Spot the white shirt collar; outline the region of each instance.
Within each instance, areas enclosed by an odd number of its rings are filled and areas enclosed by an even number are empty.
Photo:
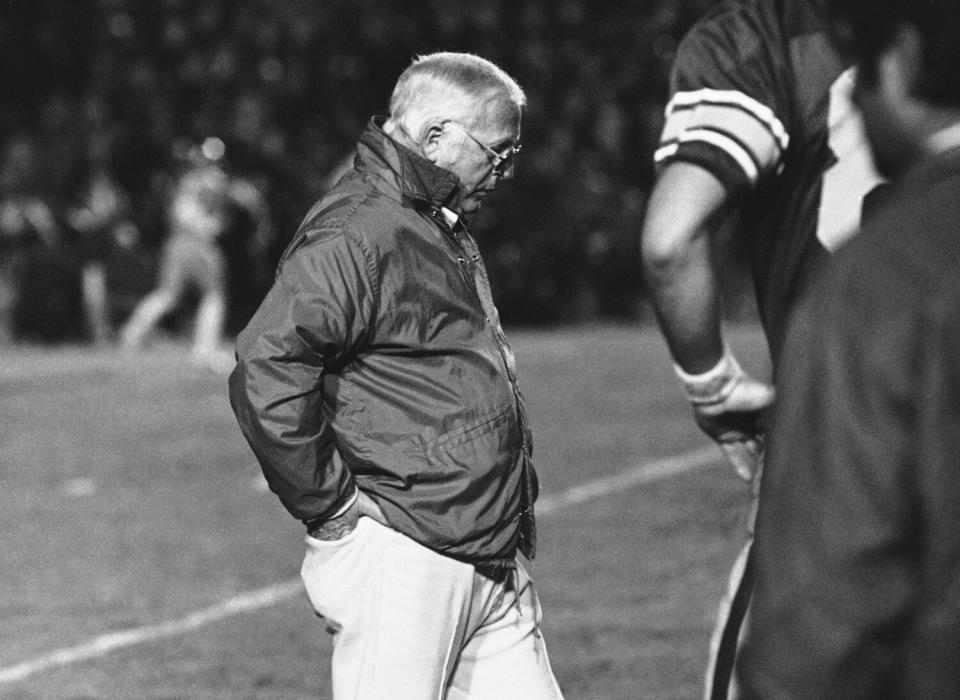
[[[960,123],[956,123],[952,125],[934,133],[927,140],[927,145],[934,153],[940,153],[955,148],[960,147]]]
[[[450,227],[454,228],[458,222],[460,217],[454,212],[446,207],[441,207],[441,212],[443,215],[445,220]]]

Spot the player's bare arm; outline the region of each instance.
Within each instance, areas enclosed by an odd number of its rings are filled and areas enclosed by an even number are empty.
[[[704,372],[714,366],[723,354],[720,324],[720,299],[717,276],[711,257],[712,235],[729,213],[728,194],[723,184],[706,169],[682,161],[666,166],[651,193],[642,235],[642,255],[644,276],[654,309],[674,361],[690,373]]]
[[[677,161],[666,167],[652,192],[642,238],[644,272],[655,311],[699,427],[719,444],[737,473],[746,480],[752,480],[762,458],[762,431],[758,423],[761,411],[773,402],[773,388],[746,375],[723,341],[721,331],[719,286],[711,249],[714,234],[728,216],[731,206],[726,187],[712,174],[700,166]]]

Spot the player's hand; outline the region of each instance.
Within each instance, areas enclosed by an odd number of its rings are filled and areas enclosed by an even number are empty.
[[[738,380],[737,385],[726,399],[716,404],[693,404],[693,410],[695,419],[699,427],[718,444],[739,476],[747,482],[751,482],[762,464],[764,449],[763,427],[759,424],[762,411],[772,403],[775,395],[772,386],[744,375]]]
[[[771,385],[754,379],[745,373],[727,348],[723,357],[714,368],[700,375],[689,375],[677,366],[677,373],[684,385],[692,405],[695,419],[699,427],[719,445],[738,475],[746,481],[751,482],[763,463],[763,430],[760,420],[763,410],[773,403],[775,392]]]

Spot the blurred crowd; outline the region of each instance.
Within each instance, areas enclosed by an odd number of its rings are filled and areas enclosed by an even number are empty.
[[[144,342],[124,327],[151,293],[154,303],[149,325],[178,330],[199,322],[204,285],[186,283],[175,304],[163,272],[175,227],[174,202],[187,174],[210,167],[232,208],[212,238],[224,260],[223,332],[234,332],[249,316],[272,279],[273,265],[309,205],[351,158],[352,146],[370,115],[384,113],[383,96],[415,54],[447,49],[476,52],[501,64],[522,83],[530,99],[517,180],[487,203],[475,223],[505,322],[544,323],[607,317],[634,318],[638,314],[641,285],[636,242],[651,173],[651,153],[661,125],[667,73],[678,38],[713,0],[491,0],[475,3],[365,0],[11,0],[0,4],[0,329],[7,338],[47,342],[70,340]]]
[[[76,189],[63,198],[50,193],[42,184],[44,177],[34,140],[21,136],[8,141],[0,163],[0,341],[56,342],[66,340],[121,344],[125,350],[138,350],[162,324],[172,328],[194,314],[194,353],[201,361],[217,363],[220,343],[226,334],[231,303],[252,307],[269,284],[270,256],[267,249],[274,240],[273,217],[258,185],[226,170],[224,141],[212,136],[199,143],[178,142],[178,165],[154,185],[163,239],[161,247],[149,245],[129,191],[116,178],[107,141],[97,137],[90,139],[87,164],[76,180]]]

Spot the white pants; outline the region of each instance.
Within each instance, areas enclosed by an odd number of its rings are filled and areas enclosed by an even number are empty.
[[[762,462],[751,484],[750,506],[746,525],[747,537],[730,572],[726,591],[720,603],[711,641],[704,687],[704,700],[737,700],[741,694],[735,671],[737,657],[749,623],[750,605],[753,591],[755,572],[750,560],[753,547],[755,526],[759,504],[759,496],[763,467]]]
[[[332,668],[333,696],[339,700],[562,700],[539,629],[540,607],[532,581],[518,561],[518,573],[500,584],[476,573],[473,566],[442,556],[368,517],[361,517],[355,530],[340,540],[322,541],[307,536],[307,550],[301,573],[310,601],[334,637]]]

